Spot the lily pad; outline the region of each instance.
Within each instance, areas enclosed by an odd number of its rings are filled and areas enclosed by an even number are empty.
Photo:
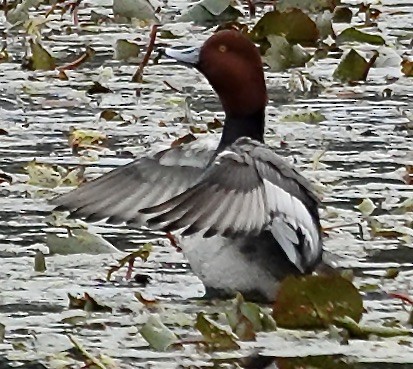
[[[305,63],[311,59],[311,55],[304,49],[299,45],[291,45],[284,36],[270,35],[267,38],[271,46],[267,49],[263,59],[264,59],[265,63],[270,66],[271,70],[276,72],[285,70],[291,67],[300,67],[305,65]]]
[[[230,0],[202,0],[191,7],[183,14],[176,20],[182,22],[187,22],[192,21],[199,24],[216,24],[224,22],[233,21],[239,17],[243,15],[240,11],[232,6]]]
[[[55,58],[39,43],[36,41],[30,40],[29,42],[31,50],[32,56],[29,58],[28,67],[31,70],[54,70],[56,66]]]
[[[361,81],[366,80],[369,71],[374,61],[372,60],[368,62],[356,51],[352,48],[349,53],[345,55],[336,69],[333,74],[334,78],[341,80],[342,82],[346,82]]]
[[[105,240],[102,236],[90,233],[88,230],[82,229],[72,229],[67,237],[61,237],[52,233],[48,233],[46,236],[46,244],[48,247],[51,254],[58,254],[65,255],[82,253],[87,254],[117,253],[118,251],[111,243]]]
[[[156,20],[155,12],[154,8],[148,0],[113,0],[113,12],[115,16],[119,16],[129,18],[129,19],[133,18],[141,20]]]
[[[148,342],[151,347],[158,351],[162,351],[166,350],[169,346],[178,341],[178,337],[167,327],[162,323],[158,315],[153,314],[149,316],[148,320],[140,330],[140,333],[144,339]]]
[[[311,11],[312,12],[319,11],[325,9],[333,10],[336,6],[340,4],[340,0],[277,0],[277,10],[284,11],[288,9],[294,8],[298,8]]]
[[[362,315],[363,309],[362,299],[358,291],[351,282],[339,276],[315,276],[314,275],[299,277],[287,277],[281,284],[273,310],[273,314],[278,326],[288,328],[303,328],[305,329],[326,327],[334,322],[337,318],[348,316],[354,320],[359,321]]]
[[[346,42],[355,42],[368,43],[374,45],[385,45],[385,40],[379,35],[375,35],[366,33],[359,30],[353,27],[346,29],[337,36],[336,41],[337,45],[340,45]]]
[[[259,20],[250,33],[252,40],[256,42],[262,42],[266,40],[269,35],[276,35],[285,37],[289,43],[298,43],[306,45],[315,45],[315,44],[319,38],[319,31],[314,21],[309,16],[299,9],[295,9],[295,8],[284,12],[272,11],[267,13]]]
[[[116,41],[114,56],[115,60],[126,60],[128,59],[137,57],[139,55],[140,49],[139,45],[135,42],[123,39],[120,39]]]

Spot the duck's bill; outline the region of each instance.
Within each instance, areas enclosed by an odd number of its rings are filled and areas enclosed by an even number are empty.
[[[192,65],[197,65],[199,61],[199,57],[200,49],[197,47],[188,47],[190,48],[181,49],[167,48],[164,50],[164,54],[169,57],[174,59],[185,64]]]

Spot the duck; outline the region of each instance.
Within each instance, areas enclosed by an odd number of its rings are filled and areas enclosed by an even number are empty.
[[[205,77],[218,96],[226,116],[220,140],[199,139],[187,144],[156,151],[126,164],[51,200],[57,211],[70,211],[70,218],[80,218],[92,222],[104,220],[109,223],[162,231],[176,238],[193,272],[204,284],[206,298],[228,298],[240,292],[249,301],[274,302],[281,282],[288,276],[299,276],[312,273],[322,261],[323,247],[319,214],[319,200],[313,191],[310,182],[264,141],[265,111],[268,99],[262,60],[257,47],[248,37],[236,30],[221,30],[209,37],[200,47],[168,48],[163,50],[164,55],[188,67],[193,67]]]

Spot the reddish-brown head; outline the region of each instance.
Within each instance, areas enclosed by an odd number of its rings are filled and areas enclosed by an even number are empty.
[[[218,32],[209,38],[203,45],[200,50],[193,48],[187,49],[178,55],[175,51],[167,51],[168,55],[176,59],[195,66],[207,78],[211,85],[218,95],[226,113],[231,116],[246,116],[265,109],[267,101],[267,94],[263,71],[261,58],[257,48],[251,41],[238,31],[232,30],[224,30]]]

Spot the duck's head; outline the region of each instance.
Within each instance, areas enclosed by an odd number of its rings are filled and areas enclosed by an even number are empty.
[[[185,49],[175,49],[169,48],[164,51],[166,55],[188,65],[194,66],[205,76],[219,97],[227,116],[249,116],[264,110],[267,102],[267,95],[261,58],[258,49],[249,39],[239,32],[234,30],[222,30],[213,35],[199,48],[192,47]]]

